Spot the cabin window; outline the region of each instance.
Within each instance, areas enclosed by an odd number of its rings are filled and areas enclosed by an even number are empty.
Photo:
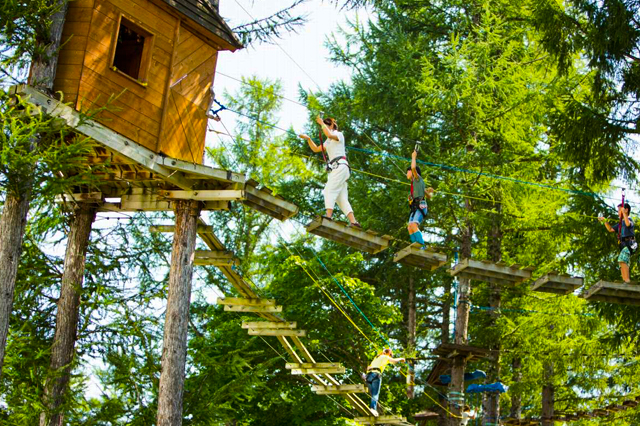
[[[115,46],[113,54],[112,66],[115,71],[120,72],[143,84],[147,82],[147,74],[150,61],[151,45],[153,38],[152,34],[123,16],[121,16],[115,40]]]

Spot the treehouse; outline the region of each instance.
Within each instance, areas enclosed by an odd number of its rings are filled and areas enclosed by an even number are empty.
[[[115,97],[109,108],[95,116],[97,121],[121,135],[158,154],[202,165],[207,118],[218,52],[226,50],[234,51],[242,46],[219,14],[217,0],[77,0],[70,2],[65,22],[54,90],[61,93],[64,102],[78,111],[89,111],[106,105],[111,97]]]

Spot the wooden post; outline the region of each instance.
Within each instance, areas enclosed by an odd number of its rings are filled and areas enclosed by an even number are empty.
[[[21,254],[23,237],[31,195],[32,180],[28,179],[23,182],[17,182],[18,191],[7,191],[0,221],[0,376],[1,376],[11,313],[18,265]],[[51,92],[53,87],[58,58],[57,53],[62,35],[62,31],[68,5],[66,0],[55,0],[60,9],[52,16],[52,23],[49,29],[50,39],[41,41],[40,45],[49,45],[42,57],[33,57],[29,80],[29,84],[41,89]],[[31,142],[31,150],[38,143],[37,136]]]
[[[553,426],[554,423],[552,419],[554,415],[554,404],[555,390],[552,382],[554,369],[552,361],[547,361],[544,366],[544,379],[545,381],[542,392],[542,426]]]
[[[200,211],[199,202],[184,200],[176,200],[175,205],[175,220],[176,224],[173,243],[171,261],[168,291],[168,299],[166,308],[158,401],[157,426],[180,426],[182,422],[182,409],[187,349],[187,337],[189,317],[189,310],[197,229],[197,222]]]
[[[519,420],[521,418],[522,406],[522,397],[520,393],[512,388],[510,394],[511,392],[511,404],[510,417],[514,418]],[[513,378],[512,383],[517,384],[521,382],[522,378],[522,359],[518,357],[513,359],[512,364]]]
[[[416,298],[415,283],[413,275],[409,275],[409,286],[407,298],[407,343],[406,347],[407,352],[410,356],[414,356],[416,344],[416,312],[417,308],[416,303]],[[410,361],[410,368],[406,378],[407,387],[406,391],[408,399],[413,399],[415,395],[415,374],[413,368],[413,361]]]
[[[464,374],[466,366],[466,359],[463,357],[456,357],[453,359],[452,372],[452,380],[449,386],[449,411],[454,415],[450,417],[450,426],[460,426],[462,409],[464,405]],[[470,280],[467,278],[460,278],[458,285],[458,297],[457,314],[455,328],[454,343],[463,345],[467,343],[467,339],[469,312]],[[471,258],[472,228],[471,224],[467,219],[467,222],[462,230],[462,237],[461,252],[462,258]],[[469,200],[466,200],[467,209],[470,210]]]
[[[85,269],[85,263],[87,250],[90,239],[91,228],[95,218],[97,209],[95,205],[81,204],[75,211],[69,234],[65,253],[64,268],[61,285],[60,296],[57,304],[56,329],[52,346],[49,373],[45,386],[44,397],[46,408],[40,415],[40,426],[56,426],[64,424],[64,412],[58,412],[66,397],[75,350],[79,317],[79,308]]]

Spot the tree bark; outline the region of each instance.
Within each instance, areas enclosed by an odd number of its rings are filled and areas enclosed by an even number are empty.
[[[545,383],[542,392],[542,426],[553,426],[554,422],[551,420],[554,415],[554,407],[555,389],[552,382],[554,370],[553,363],[549,361],[547,361],[544,366],[544,375]]]
[[[2,374],[2,368],[4,360],[10,317],[12,309],[18,265],[22,250],[22,245],[31,196],[32,181],[30,179],[25,182],[19,182],[14,186],[22,188],[15,192],[11,191],[7,192],[0,222],[0,377]],[[43,58],[33,58],[30,73],[29,84],[44,91],[52,92],[58,58],[57,51],[59,47],[67,9],[67,0],[56,0],[60,7],[59,11],[52,16],[49,45]],[[31,141],[31,150],[37,145],[37,137]]]
[[[409,286],[407,298],[408,311],[407,314],[407,346],[406,344],[407,351],[410,356],[414,356],[416,345],[416,294],[414,277],[410,274],[409,281]],[[411,367],[406,377],[407,388],[406,390],[408,399],[413,399],[415,396],[415,373],[413,369],[414,362],[410,361]]]
[[[521,418],[522,406],[522,397],[519,391],[515,391],[514,392],[512,388],[511,392],[511,404],[510,417],[518,420]],[[518,357],[513,359],[512,363],[513,377],[513,384],[519,384],[522,379],[522,359]]]
[[[86,254],[90,238],[91,228],[96,215],[96,206],[81,204],[75,212],[68,237],[60,295],[57,305],[56,328],[51,354],[49,377],[46,382],[44,398],[46,410],[41,413],[40,420],[40,426],[62,426],[64,421],[64,412],[59,411],[67,396],[73,359],[75,354],[75,343],[77,339],[77,331],[79,319],[79,310],[85,267]]]
[[[187,339],[193,266],[197,229],[197,221],[200,211],[198,202],[183,200],[176,200],[175,205],[176,224],[172,251],[167,306],[165,316],[164,334],[158,402],[157,426],[180,426],[182,422],[182,410],[187,348]]]
[[[462,409],[464,405],[464,376],[466,365],[466,359],[463,357],[456,357],[453,359],[452,372],[452,380],[449,387],[449,410],[454,415],[450,417],[450,426],[460,426]],[[469,314],[470,280],[465,278],[460,278],[458,284],[458,301],[454,340],[455,344],[467,344],[467,338]],[[463,259],[471,257],[472,230],[471,223],[467,222],[462,232],[461,256]],[[469,201],[467,200],[467,209],[470,209]]]

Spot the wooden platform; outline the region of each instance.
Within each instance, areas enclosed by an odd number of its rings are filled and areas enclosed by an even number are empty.
[[[441,416],[437,413],[428,411],[424,411],[419,413],[418,413],[413,416],[416,421],[417,421],[419,426],[424,426],[426,425],[428,421],[436,420]]]
[[[383,425],[414,426],[408,422],[406,418],[401,416],[388,415],[386,416],[380,416],[376,417],[372,416],[366,417],[358,417],[354,418],[354,421],[360,424],[367,425]]]
[[[420,243],[414,243],[397,252],[394,256],[394,262],[398,262],[410,266],[412,266],[432,271],[444,265],[447,261],[447,255],[437,252],[431,248],[424,250],[421,249],[422,247]]]
[[[534,268],[529,267],[522,269],[520,265],[513,265],[509,266],[503,263],[497,263],[486,261],[479,261],[467,258],[461,261],[449,272],[452,276],[485,282],[507,285],[516,285],[525,281],[531,278],[531,272]]]
[[[354,227],[349,226],[347,223],[331,220],[321,216],[318,216],[306,227],[307,231],[311,233],[322,237],[357,249],[372,254],[377,253],[387,248],[392,237],[386,235],[381,237],[373,231],[367,231]]]
[[[283,221],[295,215],[299,210],[297,206],[283,199],[281,196],[273,195],[272,191],[266,187],[258,188],[259,183],[251,179],[246,182],[244,189],[244,197],[242,203],[247,206],[256,210]]]
[[[554,271],[543,276],[534,282],[531,286],[531,290],[535,291],[559,294],[569,294],[574,292],[575,290],[583,285],[583,278],[579,277],[574,277],[567,274],[564,274]]]
[[[458,357],[463,357],[467,359],[468,362],[487,358],[491,355],[491,351],[487,349],[472,346],[449,343],[442,343],[432,351],[432,353],[446,359],[452,359]]]
[[[354,384],[350,385],[333,385],[329,386],[315,385],[312,386],[312,391],[319,395],[326,395],[356,393],[368,393],[367,386],[363,384]]]
[[[588,289],[581,297],[585,298],[586,300],[593,301],[640,306],[640,284],[632,284],[618,283],[603,281],[599,281]]]

